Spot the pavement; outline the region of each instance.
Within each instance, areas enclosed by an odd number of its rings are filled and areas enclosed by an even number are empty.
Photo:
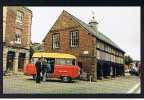
[[[3,93],[6,94],[15,94],[13,93],[22,94],[60,94],[88,94],[107,93],[120,94],[118,93],[125,94],[132,94],[130,93],[139,94],[140,92],[140,81],[139,77],[135,76],[131,76],[119,77],[113,79],[109,79],[99,80],[96,82],[92,82],[79,80],[75,80],[71,83],[64,83],[59,79],[50,79],[45,82],[41,82],[40,84],[36,84],[36,83],[32,78],[31,76],[27,76],[20,74],[22,75],[18,75],[4,76],[3,79]]]

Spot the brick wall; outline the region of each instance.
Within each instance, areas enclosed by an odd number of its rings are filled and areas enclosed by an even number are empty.
[[[79,25],[79,23],[78,23],[72,19],[69,15],[64,12],[63,12],[58,19],[54,25],[45,38],[43,43],[44,49],[45,51],[50,52],[60,52],[69,53],[74,55],[78,57],[80,57],[78,56],[84,52],[82,51],[89,51],[89,52],[91,56],[92,47],[95,46],[96,40],[96,38],[88,34],[86,30]],[[69,35],[70,31],[74,31],[72,30],[78,30],[79,32],[79,47],[77,48],[71,48],[69,44],[70,37]],[[52,34],[54,33],[60,33],[60,48],[58,49],[52,49]]]
[[[32,12],[26,8],[24,7],[8,7],[7,13],[6,24],[6,28],[5,33],[6,31],[5,36],[6,46],[10,46],[10,41],[15,41],[15,39],[16,29],[20,29],[22,30],[21,39],[21,47],[28,48],[29,46],[29,44],[31,36],[31,30],[30,32],[31,28]],[[23,12],[24,13],[24,17],[23,24],[21,25],[16,22],[16,13],[18,10]]]
[[[8,8],[7,12],[6,25],[6,32],[5,30],[6,34],[5,32],[5,38],[6,46],[9,46],[10,45],[10,41],[16,40],[15,39],[15,29],[16,25],[15,24],[16,16],[15,12],[11,9]]]
[[[80,61],[81,61],[80,55],[83,54],[84,51],[88,51],[89,53],[89,55],[93,56],[95,52],[96,55],[96,47],[95,49],[96,43],[96,38],[92,36],[82,27],[68,15],[64,12],[63,12],[58,19],[54,25],[45,38],[43,42],[43,46],[45,51],[48,52],[53,52],[68,53],[76,56],[79,62]],[[78,30],[79,32],[79,47],[77,48],[71,48],[69,44],[70,37],[69,35],[70,31],[74,31],[72,30]],[[56,49],[53,49],[52,46],[52,34],[55,33],[60,33],[60,48]]]

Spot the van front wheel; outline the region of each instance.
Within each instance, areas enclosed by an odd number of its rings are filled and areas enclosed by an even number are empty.
[[[66,82],[71,82],[73,80],[69,77],[63,76],[65,77],[60,78],[63,80],[61,81],[68,83]]]

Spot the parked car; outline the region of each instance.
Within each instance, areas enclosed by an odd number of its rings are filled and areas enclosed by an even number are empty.
[[[131,75],[135,75],[138,76],[139,75],[138,70],[138,69],[135,64],[132,64],[130,67],[130,71],[129,71]]]

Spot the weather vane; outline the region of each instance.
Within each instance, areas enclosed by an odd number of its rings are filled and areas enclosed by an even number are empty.
[[[92,18],[95,19],[94,15],[95,17],[95,13],[92,9],[91,14],[92,12]]]

